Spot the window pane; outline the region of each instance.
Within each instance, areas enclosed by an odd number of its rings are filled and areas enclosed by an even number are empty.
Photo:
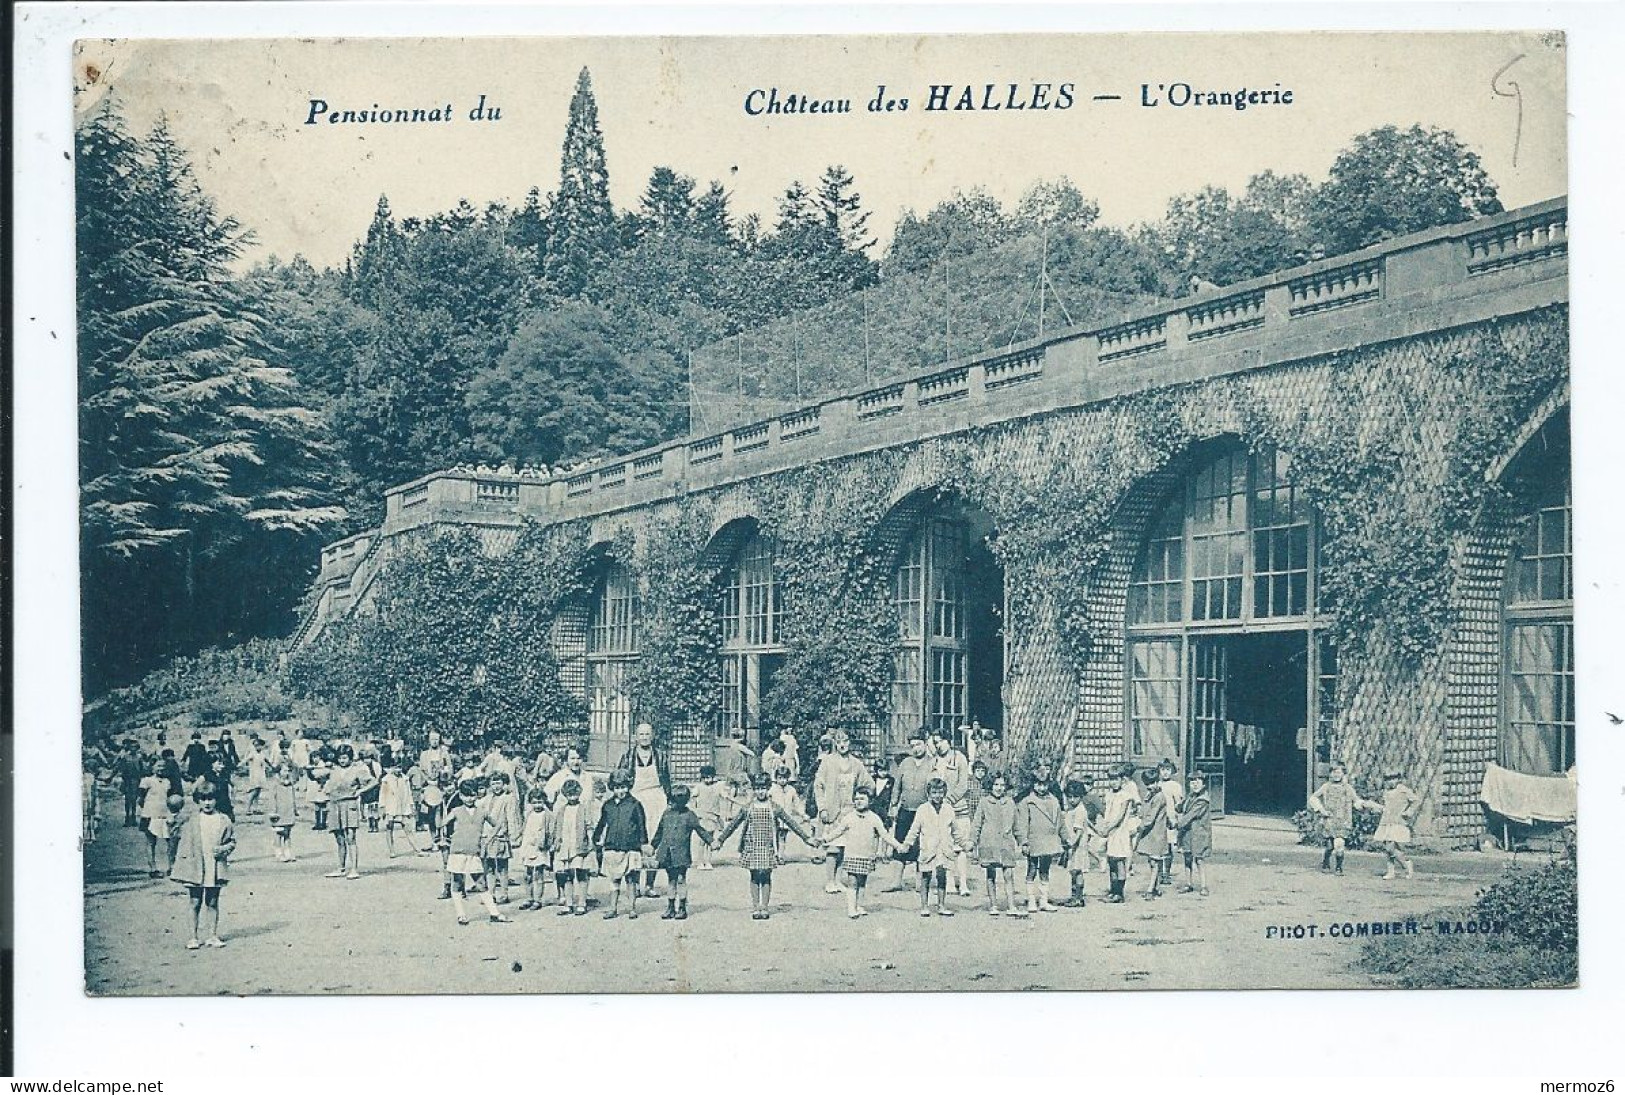
[[[1513,565],[1510,600],[1513,605],[1572,601],[1572,522],[1571,501],[1566,484],[1561,499],[1539,509],[1528,518],[1520,535]]]
[[[1253,613],[1256,618],[1274,618],[1301,615],[1308,611],[1307,597],[1297,598],[1295,591],[1301,589],[1306,595],[1309,548],[1309,507],[1290,477],[1290,461],[1284,453],[1268,448],[1252,457],[1253,492],[1251,521],[1254,532],[1254,570]]]
[[[1180,640],[1137,640],[1130,644],[1131,685],[1130,702],[1131,751],[1136,755],[1171,756],[1177,754],[1182,720],[1181,701]]]
[[[1510,624],[1508,629],[1506,715],[1502,747],[1503,765],[1530,774],[1560,774],[1573,764],[1574,736],[1572,623],[1566,620]]]
[[[589,621],[588,640],[589,653],[630,655],[638,652],[637,637],[640,597],[631,574],[623,566],[615,565],[606,572],[593,603]]]

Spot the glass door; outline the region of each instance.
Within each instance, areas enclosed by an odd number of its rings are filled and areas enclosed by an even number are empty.
[[[1201,771],[1207,779],[1213,810],[1223,814],[1225,807],[1226,772],[1225,767],[1226,697],[1228,682],[1228,651],[1222,639],[1192,638],[1190,644],[1191,711],[1189,748],[1186,772]]]

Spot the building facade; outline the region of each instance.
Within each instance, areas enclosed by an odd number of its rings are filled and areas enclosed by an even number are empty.
[[[391,491],[382,528],[329,547],[297,645],[317,653],[336,622],[364,616],[409,546],[449,529],[471,531],[498,557],[527,529],[571,530],[582,546],[582,588],[526,627],[545,629],[561,683],[582,701],[595,764],[619,755],[636,720],[682,699],[688,716],[663,720],[679,774],[690,777],[715,736],[741,729],[754,746],[784,725],[839,724],[864,734],[867,750],[891,750],[914,728],[996,727],[1018,759],[1046,753],[1091,774],[1124,759],[1206,771],[1224,811],[1291,815],[1334,759],[1364,780],[1397,768],[1425,798],[1419,832],[1436,843],[1466,844],[1486,828],[1478,791],[1489,763],[1533,774],[1562,774],[1574,764],[1573,581],[1569,483],[1566,204],[1561,200],[1410,237],[963,362],[888,387],[841,396],[714,437],[688,438],[551,479],[482,472],[440,472]]]

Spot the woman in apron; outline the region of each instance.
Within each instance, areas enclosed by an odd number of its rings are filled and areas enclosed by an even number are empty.
[[[616,768],[631,779],[631,794],[643,807],[647,823],[652,831],[666,811],[670,785],[669,764],[666,752],[655,745],[653,727],[647,723],[640,723],[635,730],[633,744],[622,757]],[[656,897],[655,882],[656,870],[645,868],[642,873],[642,886],[635,885],[635,896]]]

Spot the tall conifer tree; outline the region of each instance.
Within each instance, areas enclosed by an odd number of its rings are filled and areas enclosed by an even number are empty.
[[[610,202],[607,163],[589,71],[585,67],[580,71],[570,105],[562,152],[560,186],[552,208],[550,243],[546,269],[555,291],[565,296],[581,296],[607,260],[614,241],[615,215]]]

